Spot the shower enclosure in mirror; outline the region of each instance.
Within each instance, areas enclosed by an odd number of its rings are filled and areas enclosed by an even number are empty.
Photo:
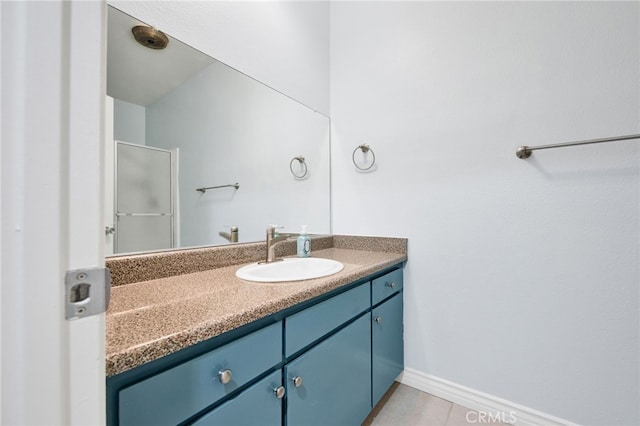
[[[107,136],[108,148],[116,158],[111,168],[107,162],[108,178],[116,182],[106,201],[114,206],[106,224],[108,252],[123,253],[196,246],[228,244],[232,235],[240,242],[263,240],[267,224],[283,225],[288,232],[297,232],[304,223],[312,233],[330,233],[329,118],[170,37],[164,49],[151,49],[136,42],[131,29],[146,24],[109,5],[107,95],[114,100],[108,112],[113,122],[113,137]],[[170,156],[159,162],[166,165],[175,162],[163,175],[150,166],[156,162],[144,158],[146,154],[158,155],[163,152]],[[290,163],[295,157],[304,157],[307,174],[302,180],[291,172]],[[113,154],[117,148],[142,157],[127,158],[130,169],[127,178],[140,178],[133,181],[123,179],[121,152]],[[121,195],[126,194],[128,203],[136,208],[123,205]],[[219,187],[204,192],[197,188]]]
[[[175,247],[179,245],[179,228],[176,224],[176,192],[177,185],[175,169],[176,151],[172,151],[116,141],[115,152],[115,217],[118,231],[114,233],[114,252],[119,253],[147,251]]]

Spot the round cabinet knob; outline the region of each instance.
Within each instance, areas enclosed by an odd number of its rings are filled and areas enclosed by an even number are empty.
[[[392,290],[395,286],[395,283],[393,282],[389,282],[391,283],[387,283],[387,286],[391,288]]]
[[[280,386],[274,389],[274,393],[277,399],[282,399],[285,395],[285,390],[284,386]]]
[[[383,321],[382,317],[378,316],[376,317],[374,318],[376,319],[374,319],[377,324],[381,324]]]
[[[297,377],[293,377],[291,380],[295,387],[298,388],[302,386],[303,382],[303,378],[300,376],[295,376]]]
[[[219,371],[218,375],[220,383],[224,384],[228,384],[232,379],[232,371],[228,369],[223,370]]]

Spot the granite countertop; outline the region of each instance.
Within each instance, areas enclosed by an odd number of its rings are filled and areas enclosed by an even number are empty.
[[[112,290],[111,302],[106,317],[106,375],[112,376],[188,347],[320,295],[391,266],[407,260],[405,239],[389,239],[400,241],[405,250],[382,251],[362,250],[366,246],[353,239],[350,244],[341,243],[334,247],[313,251],[311,256],[338,260],[344,264],[344,270],[329,277],[294,282],[276,283],[258,283],[245,281],[235,277],[235,271],[246,263],[221,267],[213,269],[116,286]]]

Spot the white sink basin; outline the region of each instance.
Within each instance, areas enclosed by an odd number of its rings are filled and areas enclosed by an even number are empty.
[[[276,282],[295,281],[311,279],[329,276],[341,271],[345,267],[342,263],[334,260],[321,258],[288,258],[283,260],[266,264],[262,264],[256,263],[245,266],[237,270],[235,275],[239,278],[244,280],[258,282]]]

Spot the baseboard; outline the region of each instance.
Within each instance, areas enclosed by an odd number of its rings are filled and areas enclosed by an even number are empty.
[[[496,419],[524,426],[561,426],[576,425],[573,423],[553,416],[464,386],[433,376],[411,369],[407,367],[397,380],[401,383],[449,401],[485,414],[487,419]],[[482,420],[475,417],[470,422],[481,424]]]

